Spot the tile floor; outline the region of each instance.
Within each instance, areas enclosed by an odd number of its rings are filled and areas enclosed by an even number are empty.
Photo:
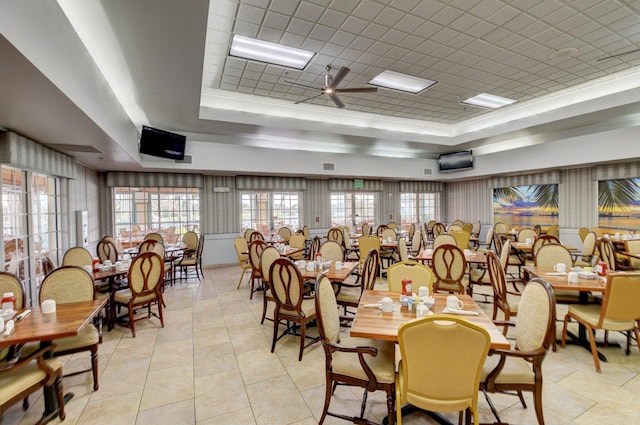
[[[240,271],[238,267],[205,269],[206,278],[200,283],[193,278],[166,289],[165,329],[161,329],[156,319],[138,321],[136,338],[132,338],[129,330],[117,327],[111,332],[106,332],[100,350],[100,390],[92,392],[90,373],[64,379],[65,390],[76,394],[66,407],[66,424],[154,424],[228,424],[247,425],[316,424],[321,412],[324,390],[324,356],[320,344],[307,349],[301,362],[297,361],[298,340],[288,336],[278,342],[275,355],[270,353],[272,323],[259,324],[263,299],[259,293],[250,301],[247,283],[236,291]],[[611,361],[602,364],[602,374],[595,373],[590,353],[578,347],[570,346],[548,354],[544,364],[544,411],[547,424],[638,424],[640,408],[640,353],[635,345],[627,358],[621,348],[602,349]],[[513,395],[491,395],[504,420],[514,424],[536,424],[531,397],[527,396],[529,408],[524,410]],[[5,412],[3,424],[34,424],[43,410],[42,397],[31,396],[32,407],[25,413],[19,404]],[[349,413],[358,411],[361,393],[345,387],[337,390],[331,406]],[[369,397],[366,416],[379,423],[386,412],[383,393],[375,393]],[[77,355],[65,359],[64,370],[76,370],[89,364],[88,356]],[[419,412],[405,418],[404,424],[429,424],[434,422]],[[483,423],[494,421],[482,396],[480,418]],[[329,417],[326,424],[347,423]],[[623,341],[620,336],[612,335],[611,339]]]

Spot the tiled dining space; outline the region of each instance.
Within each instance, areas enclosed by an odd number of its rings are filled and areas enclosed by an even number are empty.
[[[249,301],[249,287],[246,283],[236,289],[241,270],[236,266],[204,269],[205,278],[200,282],[194,277],[166,289],[165,329],[155,319],[139,321],[135,339],[128,329],[119,327],[104,334],[104,341],[100,347],[100,389],[93,393],[91,374],[81,374],[64,380],[65,392],[71,391],[76,395],[66,406],[66,424],[234,424],[243,425],[316,424],[321,412],[324,392],[324,354],[320,343],[306,350],[301,362],[297,361],[298,339],[288,335],[278,343],[274,354],[270,353],[272,322],[259,325],[262,309],[261,293]],[[602,374],[595,373],[590,352],[576,346],[559,347],[557,352],[549,352],[544,363],[544,411],[546,424],[638,424],[637,414],[640,410],[640,354],[634,344],[630,357],[620,348],[600,348],[610,361],[602,364]],[[513,424],[536,424],[532,398],[525,393],[529,408],[524,410],[515,396],[490,394],[503,420]],[[5,413],[2,424],[31,424],[37,422],[43,407],[42,397],[31,396],[31,407],[25,416],[19,403]],[[332,409],[352,413],[359,412],[361,391],[339,386],[332,401]],[[365,416],[380,423],[386,412],[383,392],[370,395]],[[87,355],[78,354],[64,359],[64,371],[82,369],[89,360]],[[420,412],[403,418],[405,424],[430,424],[434,422]],[[480,396],[480,422],[494,422],[493,418],[484,399]],[[624,343],[622,335],[611,333],[609,340]],[[325,424],[338,424],[347,422],[329,417]],[[378,282],[379,289],[386,289],[386,280]],[[478,303],[489,313],[491,304]],[[559,307],[559,318],[564,317],[564,309]]]

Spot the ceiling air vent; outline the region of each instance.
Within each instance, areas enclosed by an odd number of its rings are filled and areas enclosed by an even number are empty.
[[[333,163],[323,163],[323,171],[334,171],[335,169],[335,164]]]
[[[427,168],[423,169],[424,176],[425,175],[432,175],[432,169],[428,169]]]
[[[192,164],[192,155],[186,155],[185,154],[184,159],[180,160],[176,159],[175,162],[175,163],[184,164]]]

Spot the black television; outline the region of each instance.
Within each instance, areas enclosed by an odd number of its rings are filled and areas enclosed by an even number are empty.
[[[465,170],[473,168],[473,157],[471,149],[466,151],[461,151],[442,154],[439,155],[438,164],[439,162],[439,171],[442,172]]]
[[[165,158],[177,160],[183,160],[185,155],[186,136],[155,128],[144,126],[143,125],[139,143],[139,152],[145,154]]]

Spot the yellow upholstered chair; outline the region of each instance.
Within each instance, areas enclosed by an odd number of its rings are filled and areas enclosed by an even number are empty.
[[[461,230],[450,231],[449,234],[454,237],[456,242],[456,246],[462,250],[469,249],[470,245],[469,243],[471,235],[471,233],[467,231],[460,229]]]
[[[574,266],[585,267],[592,266],[594,261],[597,261],[596,246],[597,238],[595,232],[588,232],[584,239],[582,249],[580,254],[573,254]]]
[[[133,259],[128,272],[128,289],[116,292],[114,299],[116,305],[127,307],[128,311],[128,320],[119,323],[131,328],[132,336],[136,337],[135,328],[135,321],[149,318],[153,316],[157,317],[160,321],[162,327],[164,328],[162,287],[165,273],[164,270],[164,259],[158,254],[152,251],[139,254]],[[146,307],[147,315],[135,319],[133,311],[141,307]],[[152,313],[151,308],[155,304],[157,308],[157,313]]]
[[[559,226],[557,225],[552,225],[547,229],[546,234],[549,235],[554,236],[557,238],[559,238]]]
[[[587,328],[590,345],[594,360],[596,371],[601,372],[600,363],[595,338],[595,330],[602,329],[606,331],[634,331],[636,341],[640,341],[640,333],[638,329],[640,325],[640,283],[640,273],[618,273],[607,275],[607,285],[601,305],[595,304],[578,304],[570,305],[568,311],[565,316],[562,337],[562,346],[566,345],[567,324],[570,319],[574,319]],[[629,351],[629,338],[627,344],[627,355]]]
[[[522,391],[529,391],[533,393],[534,404],[538,423],[544,425],[542,402],[543,377],[541,365],[548,350],[550,341],[555,339],[554,325],[555,319],[555,302],[552,288],[549,283],[542,279],[536,278],[529,281],[522,292],[518,312],[518,318],[515,324],[511,322],[495,322],[503,325],[514,326],[516,333],[516,341],[514,349],[492,349],[490,355],[484,365],[481,380],[481,387],[483,391],[508,393],[516,392],[522,404],[526,409],[526,404],[522,395]],[[501,422],[496,411],[490,405],[500,424]]]
[[[402,405],[407,403],[422,409],[437,412],[469,412],[473,417],[473,423],[478,424],[478,414],[477,410],[478,392],[482,369],[490,347],[490,337],[487,330],[462,318],[451,315],[433,315],[409,321],[398,329],[398,341],[402,360],[399,362],[396,384],[396,413],[398,425],[402,424]],[[438,341],[433,344],[425,344],[424,341]]]
[[[245,237],[239,236],[234,239],[234,247],[238,260],[239,266],[241,267],[242,271],[237,287],[239,289],[246,271],[251,269],[251,265],[249,262],[248,247],[248,243]]]
[[[315,309],[318,328],[325,355],[325,397],[322,414],[318,424],[323,424],[327,415],[336,417],[355,423],[370,423],[363,417],[366,406],[367,393],[380,390],[386,392],[387,413],[393,425],[394,409],[395,377],[395,348],[393,342],[360,338],[342,338],[340,334],[340,318],[338,314],[338,307],[331,282],[325,275],[320,275],[316,281],[315,290]],[[337,384],[341,384],[359,387],[365,389],[359,416],[349,416],[329,411],[332,394]]]
[[[47,299],[53,299],[58,304],[62,304],[94,300],[96,295],[93,276],[79,266],[63,266],[54,270],[46,276],[41,285],[38,298],[40,304]],[[92,324],[85,325],[78,335],[70,337],[53,340],[54,347],[53,356],[59,356],[86,351],[90,351],[91,363],[91,368],[69,374],[73,375],[93,371],[93,387],[94,391],[99,389],[98,372],[98,346],[101,340],[101,318],[98,319],[98,328]]]
[[[442,291],[460,293],[466,293],[469,283],[466,273],[467,269],[467,265],[464,253],[456,245],[444,244],[434,250],[432,258],[432,269],[435,275],[435,286],[434,291]]]
[[[93,259],[92,255],[86,248],[77,246],[70,248],[64,253],[62,262],[62,266],[72,265],[82,267],[86,265],[92,265]]]
[[[291,255],[290,258],[294,260],[304,259],[304,251],[306,240],[304,234],[300,233],[296,233],[290,237],[289,242],[289,246],[293,249],[303,249],[299,253]]]
[[[430,294],[433,290],[434,274],[430,268],[421,263],[413,261],[405,261],[396,263],[389,267],[387,273],[388,289],[389,291],[400,292],[402,289],[402,279],[412,279],[412,291],[418,294],[418,288],[421,286],[427,286]]]

